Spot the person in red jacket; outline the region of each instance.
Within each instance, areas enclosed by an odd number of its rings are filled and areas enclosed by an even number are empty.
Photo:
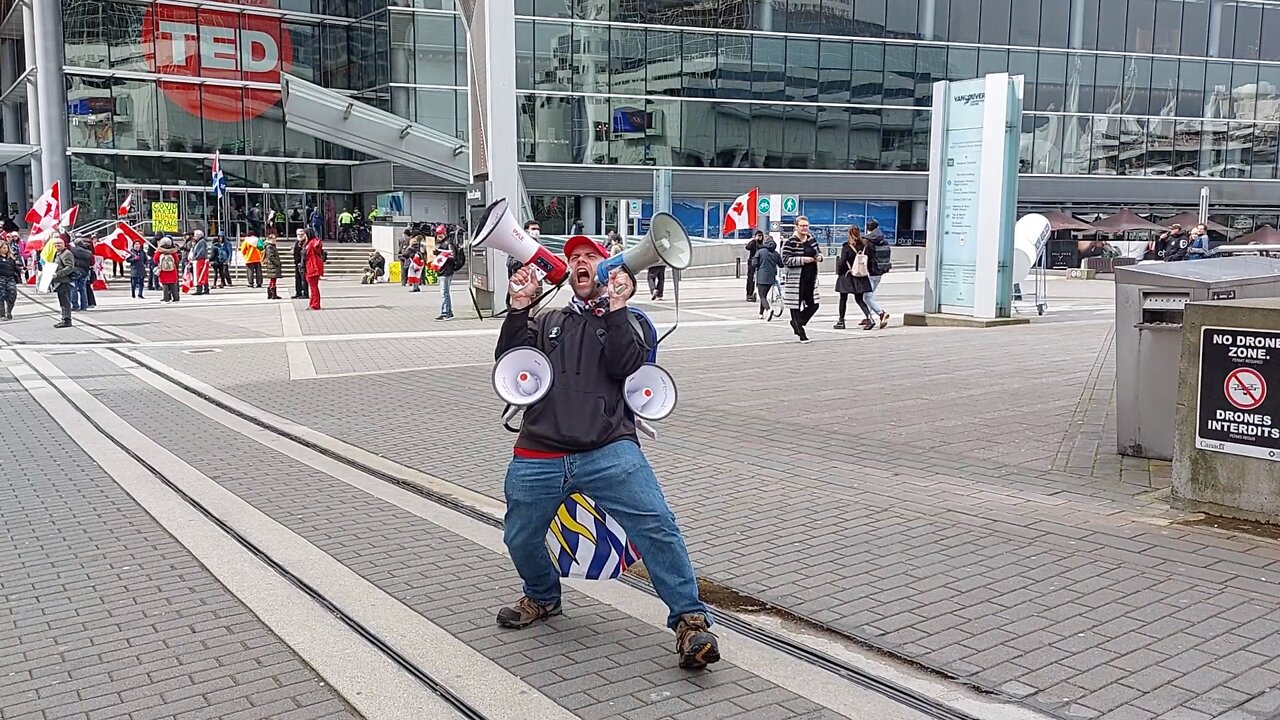
[[[307,229],[307,242],[305,255],[306,261],[305,273],[310,296],[309,308],[313,310],[321,309],[321,299],[319,287],[319,282],[324,273],[325,254],[321,240],[313,230]]]
[[[162,302],[178,302],[180,297],[178,286],[179,278],[180,255],[171,237],[166,236],[162,239],[153,259],[153,264],[158,270],[158,279],[164,291]]]

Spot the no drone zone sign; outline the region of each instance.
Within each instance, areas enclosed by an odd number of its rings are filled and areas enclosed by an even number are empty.
[[[1280,367],[1280,332],[1254,329],[1207,327],[1202,330],[1200,379],[1198,388],[1197,447],[1201,449],[1280,462],[1280,387]]]

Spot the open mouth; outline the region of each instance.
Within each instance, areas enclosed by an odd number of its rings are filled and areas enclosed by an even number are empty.
[[[590,279],[591,274],[589,268],[581,267],[575,271],[574,276],[575,282],[584,282]]]

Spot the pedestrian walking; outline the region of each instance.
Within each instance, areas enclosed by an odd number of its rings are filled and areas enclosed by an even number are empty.
[[[860,325],[865,331],[873,328],[870,312],[865,301],[865,294],[871,291],[870,272],[870,246],[857,226],[851,226],[847,232],[847,240],[841,247],[836,266],[837,279],[836,290],[840,294],[838,319],[833,328],[841,331],[846,328],[846,313],[849,296],[853,295],[856,303],[865,315]]]
[[[309,308],[313,310],[321,310],[321,299],[319,283],[324,274],[326,256],[321,239],[312,232],[308,231],[306,235],[305,256],[305,272],[308,288]]]
[[[306,282],[306,248],[308,237],[307,229],[298,229],[295,234],[295,242],[292,255],[295,279],[295,293],[291,299],[308,299],[308,286]]]
[[[157,274],[158,280],[163,290],[162,302],[176,302],[180,301],[179,280],[180,252],[171,237],[167,236],[162,239],[152,260],[158,271]]]
[[[760,230],[756,230],[751,240],[747,243],[745,247],[748,253],[747,265],[748,271],[746,274],[746,293],[748,302],[756,302],[757,284],[750,269],[754,266],[755,256],[764,243],[765,233]]]
[[[781,253],[784,265],[788,268],[784,286],[784,302],[791,315],[790,325],[802,344],[810,341],[805,331],[806,326],[819,309],[819,294],[817,290],[818,274],[817,265],[824,260],[816,240],[809,233],[810,222],[806,216],[797,216],[795,223],[795,234],[785,242]]]
[[[85,247],[84,241],[73,241],[69,248],[74,261],[74,272],[72,282],[71,308],[75,311],[83,311],[89,308],[88,288],[90,280],[90,274],[94,257],[91,247]]]
[[[890,316],[879,303],[876,294],[883,276],[892,269],[892,247],[881,230],[877,221],[873,219],[868,221],[866,239],[870,247],[870,276],[871,290],[864,295],[864,300],[881,330],[887,327],[890,321]]]
[[[0,320],[13,320],[12,312],[16,302],[18,285],[23,282],[23,269],[21,259],[13,253],[10,243],[6,241],[0,241]]]
[[[263,271],[267,281],[267,299],[281,299],[277,290],[277,283],[283,274],[282,265],[279,253],[277,237],[275,231],[268,231],[263,256]]]
[[[53,326],[56,328],[65,328],[71,326],[72,302],[71,298],[75,271],[75,260],[74,255],[69,247],[69,237],[65,234],[61,234],[55,241],[56,256],[55,260],[56,266],[51,285],[57,295],[61,313],[61,320]]]
[[[141,242],[135,241],[127,257],[127,262],[130,268],[130,285],[132,298],[143,299],[144,283],[149,272],[150,265],[149,260]]]
[[[772,319],[771,306],[769,298],[772,288],[778,283],[778,273],[782,266],[782,257],[777,251],[776,241],[770,237],[765,239],[761,248],[755,253],[754,260],[755,267],[754,278],[757,288],[760,312],[760,318],[765,319],[766,313],[770,315],[769,319]]]

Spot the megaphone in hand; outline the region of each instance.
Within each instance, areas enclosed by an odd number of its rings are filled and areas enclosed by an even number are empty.
[[[543,352],[531,347],[516,347],[500,356],[493,369],[492,380],[496,395],[509,406],[504,415],[504,422],[509,422],[520,409],[533,405],[543,399],[551,389],[554,377],[550,360]]]
[[[620,254],[602,261],[597,267],[597,281],[601,286],[608,282],[609,274],[615,269],[624,267],[634,275],[655,265],[662,264],[677,270],[685,270],[692,263],[692,243],[685,229],[678,219],[669,213],[659,212],[652,218],[649,233],[638,245]]]
[[[492,248],[506,253],[534,269],[540,280],[544,278],[554,285],[561,283],[567,275],[568,267],[564,260],[550,251],[525,232],[511,213],[506,199],[499,199],[487,206],[479,223],[479,228],[471,244],[474,248]]]

